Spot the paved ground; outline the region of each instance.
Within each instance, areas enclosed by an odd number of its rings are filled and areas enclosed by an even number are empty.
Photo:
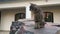
[[[33,34],[56,34],[57,31],[60,30],[60,27],[52,26],[52,23],[47,23],[45,26],[45,28],[38,29],[34,29],[34,24],[36,24],[32,21],[27,21],[29,22],[23,22],[28,26],[24,26],[25,30],[27,30],[33,32],[35,33]],[[0,34],[9,34],[9,32],[0,32]]]

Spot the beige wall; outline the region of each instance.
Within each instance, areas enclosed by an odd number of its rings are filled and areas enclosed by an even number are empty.
[[[0,20],[0,27],[1,27],[1,18]],[[1,29],[1,28],[0,28],[0,29]]]
[[[60,23],[60,7],[56,6],[57,7],[48,7],[43,9],[43,11],[48,12],[53,12],[53,17],[54,23]]]
[[[31,3],[39,5],[51,5],[52,3],[52,5],[56,4],[56,5],[60,3],[60,0],[55,1],[57,0],[48,0],[48,2],[47,2],[44,0],[40,1],[42,0],[38,1],[27,1],[19,2],[21,1],[17,2],[13,2],[3,3],[4,2],[0,3],[0,9],[9,8],[19,7],[31,5],[29,4]]]
[[[55,10],[54,13],[54,23],[59,23],[60,25],[60,10]]]
[[[53,12],[53,17],[54,23],[60,23],[60,7],[45,7],[41,9],[45,12]],[[32,12],[32,19],[34,19],[34,14]]]
[[[1,10],[2,13],[1,16],[2,14],[1,19],[1,29],[0,30],[9,30],[9,26],[10,27],[12,21],[14,21],[14,16],[17,12],[18,13],[22,11],[23,12],[25,10],[18,11],[20,10],[16,9],[11,10],[13,9],[10,9],[6,10]],[[5,3],[0,4],[0,9],[2,9],[6,8],[4,9],[8,8],[12,8],[25,6],[26,7],[26,6],[30,6],[30,3],[33,3],[38,5],[45,5],[52,4],[56,4],[57,3],[49,2],[45,3],[47,2],[35,1],[34,2],[32,1],[29,2],[17,2],[11,3],[7,3],[3,4]],[[58,7],[57,9],[53,8],[53,9],[48,7],[48,8],[43,9],[43,11],[46,11],[53,12],[54,19],[54,23],[59,23],[60,19],[59,21],[60,15],[59,16],[60,13],[60,9]],[[32,15],[31,19],[35,19],[34,18],[33,14],[34,16],[33,12]],[[40,4],[40,3],[41,3],[42,4]],[[26,9],[26,10],[27,10],[28,9]],[[27,15],[27,14],[26,13],[26,15]],[[6,24],[7,24],[7,25],[6,26]]]
[[[0,30],[9,30],[10,28],[10,24],[11,26],[12,20],[13,22],[15,18],[15,14],[18,13],[25,13],[25,12],[24,8],[23,11],[21,8],[21,11],[18,7],[17,9],[11,9],[1,10],[1,28],[0,26],[1,29]]]
[[[9,30],[10,28],[10,24],[11,26],[12,20],[13,22],[15,18],[15,14],[18,13],[25,13],[25,9],[21,9],[21,11],[19,8],[13,9],[15,8],[11,9],[7,9],[1,10],[1,23],[0,30]],[[42,8],[44,12],[53,12],[53,17],[54,15],[53,19],[54,17],[54,23],[60,23],[60,7],[45,7],[43,8]],[[31,19],[34,19],[34,14],[32,13],[31,12],[32,16],[31,14]]]

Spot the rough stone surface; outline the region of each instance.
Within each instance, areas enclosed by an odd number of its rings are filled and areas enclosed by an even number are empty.
[[[59,32],[58,32],[56,31],[58,31],[60,31],[60,27],[53,26],[51,26],[56,24],[52,23],[47,23],[45,26],[45,28],[38,29],[34,29],[34,26],[35,22],[34,21],[31,21],[27,22],[23,22],[27,25],[23,27],[26,29],[24,30],[30,31],[35,33],[33,34],[56,34],[57,33],[57,34],[58,34],[60,34]],[[9,34],[9,32],[4,31],[0,31],[0,34]]]

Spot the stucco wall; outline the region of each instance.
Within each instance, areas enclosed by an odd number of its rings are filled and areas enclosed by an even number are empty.
[[[53,19],[54,23],[60,23],[60,7],[58,6],[51,7],[53,6],[49,7],[42,8],[44,12],[52,12],[53,14]]]
[[[0,27],[1,27],[1,18],[0,20]],[[1,29],[1,28],[0,28],[0,29]]]
[[[54,13],[54,23],[59,23],[60,25],[60,10],[55,10]]]
[[[60,7],[44,7],[43,6],[42,11],[47,12],[52,12],[53,14],[53,19],[54,23],[60,23]],[[34,14],[32,12],[32,19],[34,19]]]
[[[48,0],[48,2],[45,1],[47,0],[41,0],[43,1],[39,0],[41,1],[36,0],[38,1],[25,1],[19,2],[21,1],[17,2],[1,2],[0,5],[0,9],[9,8],[19,7],[31,5],[29,4],[31,3],[39,5],[49,5],[54,4],[52,5],[56,4],[56,5],[60,3],[60,0]]]
[[[1,28],[0,26],[1,29],[0,30],[9,30],[10,28],[10,24],[11,26],[12,20],[13,22],[15,18],[15,14],[18,13],[25,13],[25,12],[24,8],[23,11],[21,8],[21,11],[18,7],[17,9],[9,9],[1,10]]]
[[[60,23],[60,7],[48,7],[46,10],[50,12],[53,12],[53,17],[54,23]]]
[[[12,22],[12,20],[13,22],[15,18],[15,14],[20,12],[24,12],[25,14],[25,10],[20,10],[19,8],[15,9],[14,8],[12,9],[7,9],[1,10],[1,28],[0,26],[1,29],[0,30],[9,30],[10,26]],[[45,7],[41,9],[46,12],[53,12],[53,17],[54,15],[53,19],[54,17],[53,21],[54,19],[54,23],[59,23],[60,21],[60,7]],[[34,18],[33,14],[34,16],[33,12],[32,15],[31,19],[35,19]],[[26,8],[26,10],[27,10],[27,9]],[[26,13],[26,15],[27,15],[27,14]]]

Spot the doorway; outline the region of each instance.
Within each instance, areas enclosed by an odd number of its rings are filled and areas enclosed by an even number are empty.
[[[44,16],[45,14],[44,18],[45,22],[52,22],[53,24],[53,13],[51,12],[44,12]]]

